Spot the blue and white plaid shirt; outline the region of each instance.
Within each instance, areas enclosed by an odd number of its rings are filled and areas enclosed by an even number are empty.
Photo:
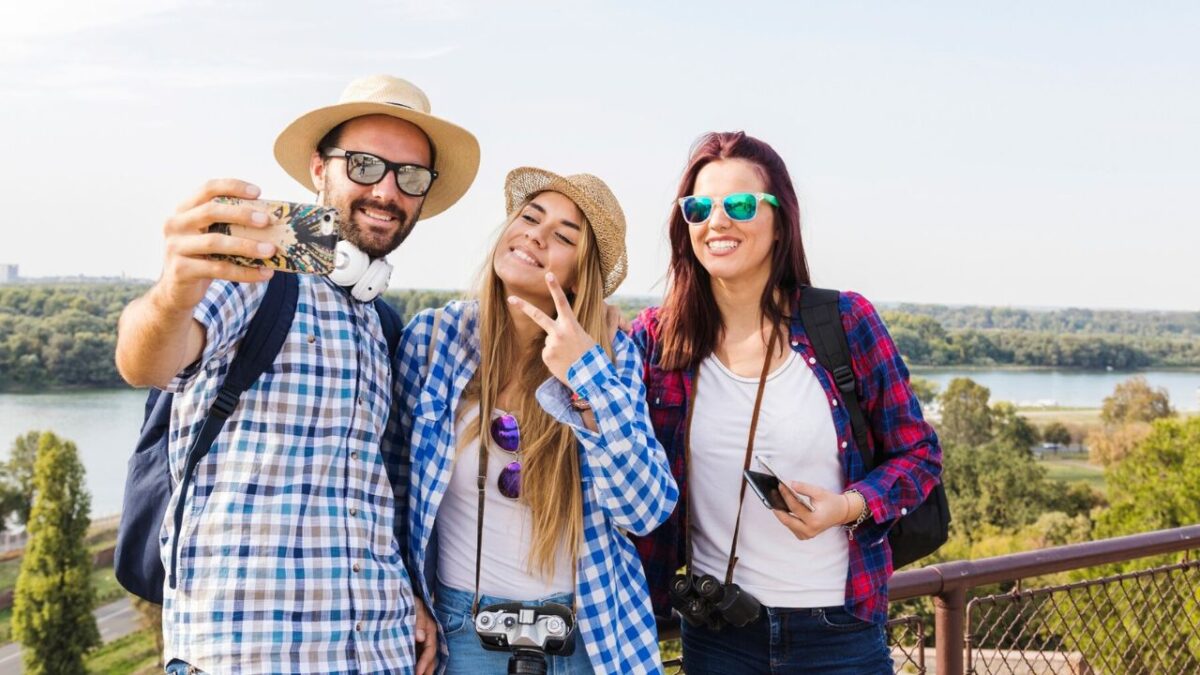
[[[404,501],[407,484],[389,480],[381,445],[392,402],[391,364],[377,312],[370,304],[359,303],[324,278],[301,275],[297,311],[286,341],[273,365],[246,393],[196,471],[179,534],[169,514],[160,537],[164,566],[170,563],[173,536],[180,535],[178,589],[164,588],[165,661],[177,658],[210,673],[320,673],[324,675],[408,672],[414,667],[412,587],[395,536],[396,504]],[[191,435],[197,432],[268,284],[214,283],[193,314],[207,329],[207,343],[198,365],[179,374],[168,388],[175,392],[170,441],[171,471],[179,481]],[[180,495],[176,490],[167,514]]]
[[[573,389],[592,404],[599,433],[587,430],[569,404],[569,391],[553,378],[537,391],[539,402],[555,419],[572,427],[579,441],[583,490],[584,539],[576,577],[577,623],[594,669],[598,674],[662,673],[657,630],[639,557],[626,532],[647,535],[670,515],[679,496],[662,448],[655,439],[646,408],[640,354],[626,335],[618,333],[614,342],[615,366],[597,345],[570,368],[567,377]],[[452,302],[443,309],[432,359],[428,355],[435,313],[429,309],[417,315],[406,329],[400,352],[401,433],[411,429],[411,478],[407,524],[412,570],[425,570],[426,563],[436,566],[436,557],[427,555],[439,505],[448,485],[455,456],[454,414],[464,389],[480,364],[477,302]],[[422,589],[426,603],[432,607],[426,572]]]

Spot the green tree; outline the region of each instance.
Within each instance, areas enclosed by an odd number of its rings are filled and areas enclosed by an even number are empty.
[[[1113,394],[1104,399],[1101,415],[1102,420],[1108,425],[1116,425],[1128,422],[1150,422],[1165,417],[1169,417],[1175,414],[1170,404],[1168,392],[1162,388],[1152,389],[1143,376],[1137,376],[1118,384],[1115,388]]]
[[[34,476],[37,453],[41,431],[31,431],[13,440],[8,461],[4,467],[6,476],[5,499],[10,501],[18,523],[22,525],[26,524],[30,517],[34,491]]]
[[[993,432],[995,440],[1010,447],[1028,452],[1038,442],[1039,436],[1037,429],[1030,424],[1026,418],[1018,414],[1014,405],[1006,401],[1002,401],[992,405],[992,414]]]
[[[910,380],[910,385],[923,407],[933,404],[937,399],[939,390],[937,385],[930,380],[919,377],[912,377]]]
[[[90,496],[85,488],[84,471],[73,443],[61,440],[51,432],[45,432],[39,437],[34,475],[34,502],[27,528],[29,537],[15,589],[12,624],[14,638],[22,644],[24,671],[30,675],[53,675],[84,672],[83,655],[101,643],[93,615],[94,591],[91,582],[91,558],[84,541],[89,524]]]
[[[977,446],[987,442],[992,438],[992,412],[988,405],[990,390],[967,378],[954,378],[948,385],[945,391],[940,395],[941,407],[941,422],[938,429],[941,439],[947,443],[953,443],[969,446]]]
[[[1123,460],[1110,466],[1106,472],[1106,483],[1111,507],[1099,517],[1098,532],[1103,538],[1159,529],[1179,527],[1200,522],[1200,417],[1191,417],[1185,420],[1165,419],[1155,421],[1148,436]]]
[[[1046,425],[1041,434],[1044,441],[1050,443],[1056,443],[1065,446],[1069,445],[1072,440],[1072,436],[1068,428],[1062,422],[1054,421]]]
[[[943,478],[952,514],[951,531],[971,543],[984,532],[983,525],[993,526],[994,530],[1011,531],[1034,523],[1040,515],[1054,507],[1060,487],[1047,479],[1045,470],[1026,449],[1015,448],[1003,442],[989,442],[976,447],[947,442],[943,447]]]

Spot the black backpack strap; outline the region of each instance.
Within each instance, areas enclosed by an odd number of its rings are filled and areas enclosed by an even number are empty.
[[[402,335],[403,323],[399,313],[380,295],[372,302],[380,319],[382,329],[389,348],[389,356],[394,358],[397,349]]]
[[[261,304],[249,324],[214,402],[189,448],[180,484],[180,495],[176,503],[173,517],[174,527],[173,546],[168,581],[171,588],[175,588],[180,532],[184,507],[195,468],[199,462],[208,452],[226,421],[236,409],[241,396],[274,362],[290,331],[297,305],[299,284],[295,274],[276,272],[269,282]]]
[[[832,373],[851,420],[852,432],[867,471],[871,471],[875,466],[868,442],[868,425],[857,394],[856,377],[852,367],[848,342],[839,311],[839,294],[837,290],[804,287],[801,291],[800,302],[800,317],[805,331],[813,345],[818,362]]]

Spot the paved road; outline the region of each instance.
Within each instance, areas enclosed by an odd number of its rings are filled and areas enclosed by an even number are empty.
[[[102,642],[106,643],[138,630],[138,615],[130,599],[127,597],[97,609],[94,613],[100,633]],[[23,672],[19,645],[13,643],[0,647],[0,675],[16,675]]]

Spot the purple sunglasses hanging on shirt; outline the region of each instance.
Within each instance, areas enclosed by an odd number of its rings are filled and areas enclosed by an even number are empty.
[[[517,458],[507,464],[498,476],[497,487],[502,495],[511,499],[516,499],[520,497],[521,475],[522,467],[518,453],[520,445],[520,435],[518,422],[515,416],[506,413],[495,418],[492,422],[490,428],[491,436],[495,445],[506,452],[517,455]]]

